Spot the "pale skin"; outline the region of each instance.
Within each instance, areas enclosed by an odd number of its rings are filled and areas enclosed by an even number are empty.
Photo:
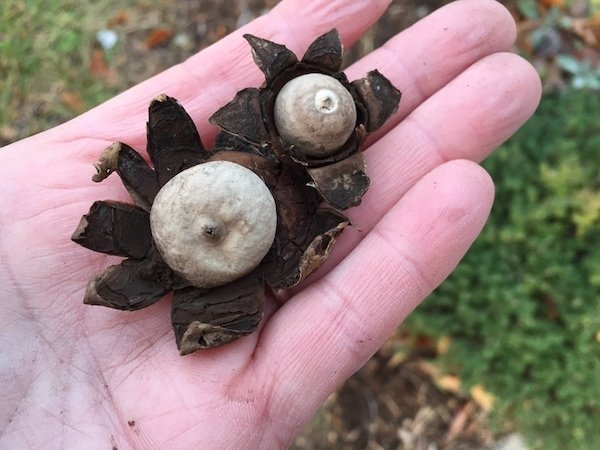
[[[404,319],[452,271],[485,224],[493,199],[493,183],[479,163],[520,127],[534,111],[540,96],[540,81],[531,65],[509,52],[515,37],[515,24],[501,4],[490,0],[463,0],[450,5],[429,16],[347,70],[350,80],[359,78],[376,67],[404,92],[399,110],[382,131],[371,137],[365,153],[372,186],[360,206],[347,212],[351,220],[361,228],[344,231],[328,263],[301,286],[276,299],[270,294],[267,315],[260,330],[227,346],[182,357],[177,353],[170,321],[170,297],[134,314],[81,304],[87,280],[116,259],[81,248],[68,240],[79,220],[95,199],[129,199],[116,176],[96,185],[89,180],[94,172],[92,165],[105,147],[118,138],[143,152],[148,101],[162,92],[178,99],[192,115],[206,144],[216,133],[207,118],[243,87],[261,85],[261,76],[240,33],[247,32],[285,44],[300,55],[314,38],[336,26],[348,47],[386,8],[387,0],[284,0],[269,14],[186,61],[64,125],[0,150],[0,399],[0,448],[159,448],[283,448],[297,435],[328,395],[365,362]]]

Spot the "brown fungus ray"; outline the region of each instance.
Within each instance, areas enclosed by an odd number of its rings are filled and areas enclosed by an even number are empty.
[[[82,217],[79,225],[71,237],[73,241],[89,249],[112,255],[142,259],[149,253],[152,244],[149,217],[146,211],[136,206],[116,201],[96,201],[92,206],[87,214]]]
[[[126,144],[119,142],[115,142],[103,151],[97,163],[93,164],[98,172],[91,179],[96,182],[100,182],[114,172],[118,174],[125,187],[133,199],[135,204],[147,211],[149,211],[154,198],[159,190],[158,179],[155,171],[148,166],[141,155]]]
[[[342,67],[343,46],[338,31],[334,29],[319,37],[311,44],[302,58],[302,62],[308,64],[312,64],[316,66],[325,68],[335,73],[340,71]]]
[[[204,161],[206,157],[206,153],[197,130],[192,120],[183,107],[174,99],[165,95],[160,95],[151,102],[149,109],[149,118],[147,124],[147,137],[148,143],[147,150],[158,176],[159,186],[162,186],[178,173]]]
[[[176,342],[181,355],[185,355],[200,349],[217,347],[252,333],[258,326],[264,314],[265,298],[264,281],[260,275],[254,272],[233,282],[205,291],[192,287],[179,290],[175,292],[172,310],[172,322],[175,333]]]

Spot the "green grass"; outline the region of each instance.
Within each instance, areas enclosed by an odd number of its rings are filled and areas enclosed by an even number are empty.
[[[5,0],[0,3],[0,116],[0,124],[13,140],[33,134],[62,122],[112,96],[120,87],[90,72],[91,60],[96,31],[105,27],[115,3],[108,0],[93,1],[61,0]],[[63,100],[66,94],[77,100],[71,102]],[[127,6],[121,3],[118,8]]]

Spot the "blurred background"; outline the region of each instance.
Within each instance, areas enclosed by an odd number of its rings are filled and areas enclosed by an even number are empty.
[[[536,115],[484,165],[496,181],[497,197],[491,218],[479,239],[455,272],[365,366],[337,392],[333,394],[291,448],[298,449],[600,449],[600,0],[503,0],[518,22],[519,36],[515,50],[535,64],[544,82],[544,98]],[[106,0],[3,0],[0,5],[0,147],[57,125],[191,55],[272,8],[278,0],[124,0],[117,3]],[[384,17],[345,55],[347,65],[448,1],[393,1]]]

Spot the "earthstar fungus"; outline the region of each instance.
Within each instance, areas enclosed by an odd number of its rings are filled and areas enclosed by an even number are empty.
[[[150,213],[150,222],[153,239],[165,262],[177,273],[192,285],[201,288],[210,288],[232,282],[256,268],[270,249],[274,239],[277,221],[275,201],[266,185],[254,172],[238,164],[227,161],[213,161],[194,166],[179,173],[165,184],[157,194]]]
[[[106,148],[95,165],[97,173],[92,180],[99,182],[116,171],[134,202],[96,201],[82,218],[71,239],[92,250],[125,258],[121,263],[108,268],[88,283],[83,303],[130,311],[145,308],[173,291],[172,321],[179,353],[185,355],[202,348],[216,347],[254,332],[264,315],[265,285],[277,290],[297,285],[328,258],[333,242],[350,222],[338,210],[358,205],[369,184],[360,148],[367,134],[381,127],[396,108],[401,94],[377,70],[350,84],[341,70],[342,45],[335,29],[316,39],[300,61],[284,46],[246,34],[255,60],[267,79],[262,88],[246,88],[210,118],[221,130],[212,150],[205,149],[192,119],[175,99],[161,94],[150,103],[147,127],[147,151],[152,168],[137,151],[120,141]]]
[[[281,159],[302,166],[307,179],[330,205],[343,210],[358,205],[369,186],[369,180],[360,149],[368,133],[378,130],[397,109],[401,94],[388,80],[376,70],[369,72],[365,78],[350,82],[341,70],[343,47],[338,32],[334,29],[316,39],[300,60],[287,47],[248,34],[244,36],[250,44],[254,61],[266,77],[262,88],[246,88],[239,92],[232,101],[220,109],[211,117],[210,122],[253,147],[258,152],[277,155]],[[333,134],[341,140],[336,145],[330,145],[327,136]],[[296,124],[296,128],[289,132],[290,123]]]

